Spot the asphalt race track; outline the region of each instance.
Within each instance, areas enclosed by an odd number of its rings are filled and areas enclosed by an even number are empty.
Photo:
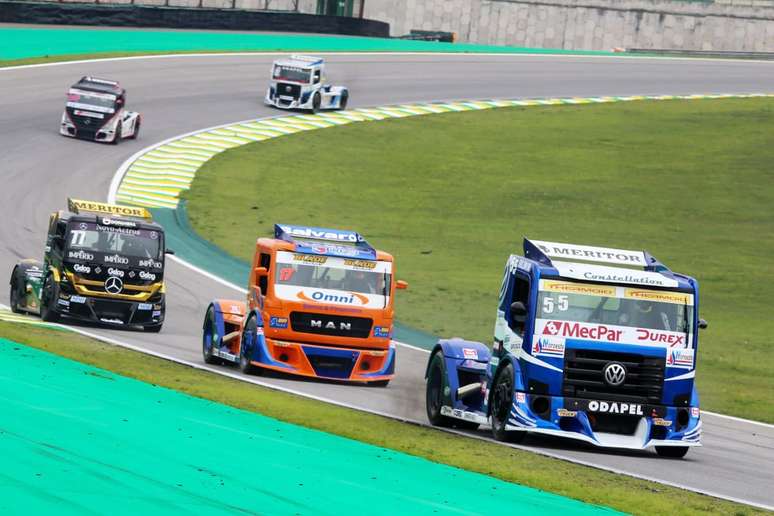
[[[219,124],[279,114],[262,105],[272,55],[213,55],[119,60],[0,70],[0,145],[2,149],[0,201],[0,268],[8,278],[17,259],[42,256],[49,212],[65,207],[68,195],[88,199],[105,199],[114,173],[124,160],[142,148],[175,135]],[[331,82],[349,86],[351,108],[417,101],[532,97],[774,92],[774,62],[509,55],[341,55],[329,57]],[[557,455],[772,508],[774,503],[774,427],[704,414],[703,448],[691,450],[685,460],[661,459],[651,452],[625,453],[602,452],[560,440],[529,439],[526,448],[547,450]],[[128,91],[128,107],[143,113],[141,139],[114,146],[62,138],[57,131],[67,87],[86,73],[120,80]],[[89,329],[108,337],[190,361],[200,362],[200,327],[204,310],[211,297],[240,297],[242,295],[170,260],[167,267],[168,300],[166,325],[160,334]],[[267,377],[270,383],[372,410],[425,422],[423,371],[428,354],[401,346],[399,350],[396,379],[385,389]],[[4,286],[0,301],[8,305],[8,289]]]

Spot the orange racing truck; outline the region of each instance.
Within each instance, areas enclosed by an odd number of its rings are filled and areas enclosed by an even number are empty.
[[[202,346],[204,361],[209,364],[236,363],[244,373],[259,374],[267,369],[296,375],[386,386],[395,373],[395,346],[391,339],[393,328],[393,303],[395,290],[407,288],[406,282],[396,281],[393,256],[375,249],[357,232],[277,224],[275,228],[275,238],[258,238],[249,275],[246,302],[219,299],[211,302],[204,317]]]

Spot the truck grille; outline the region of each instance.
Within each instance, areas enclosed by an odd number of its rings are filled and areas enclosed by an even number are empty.
[[[301,312],[291,312],[290,317],[291,327],[293,331],[333,336],[361,338],[365,338],[369,337],[372,325],[372,320],[367,318],[343,316]]]
[[[624,401],[644,403],[660,403],[662,395],[665,361],[663,357],[652,357],[635,354],[590,350],[566,349],[563,387],[563,395],[570,397],[601,399],[615,401]],[[604,380],[603,370],[611,361],[623,364],[627,370],[626,379],[622,385],[615,387],[608,385]]]
[[[277,96],[284,96],[291,97],[296,100],[298,100],[300,96],[301,90],[301,85],[279,82],[278,81],[276,92]]]

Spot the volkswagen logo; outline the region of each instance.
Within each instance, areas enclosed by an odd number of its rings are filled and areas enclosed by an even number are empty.
[[[115,276],[110,276],[105,282],[105,288],[104,286],[106,292],[114,295],[118,294],[122,291],[123,287],[123,283],[121,279]]]
[[[626,369],[622,364],[615,362],[611,362],[605,366],[603,372],[604,380],[609,386],[616,387],[623,385],[626,377]]]

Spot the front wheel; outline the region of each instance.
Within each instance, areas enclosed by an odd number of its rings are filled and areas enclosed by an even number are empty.
[[[127,138],[134,140],[138,138],[140,130],[141,124],[141,120],[139,117],[135,123],[135,125],[134,130],[132,136]]]
[[[428,419],[433,426],[450,427],[454,425],[454,420],[447,416],[441,415],[441,408],[443,407],[445,398],[444,391],[446,387],[446,375],[442,353],[438,352],[433,355],[428,370],[426,389],[426,408]]]
[[[57,286],[54,282],[52,275],[49,274],[45,280],[41,294],[40,307],[40,314],[42,319],[47,322],[57,322],[59,319],[59,315],[52,304],[55,304],[58,297],[58,291]]]
[[[158,324],[158,325],[145,326],[143,327],[143,331],[149,333],[157,333],[161,332],[162,324]]]
[[[349,96],[348,91],[344,91],[341,96],[341,98],[339,104],[339,109],[341,110],[345,110],[347,106],[348,102],[348,98]]]
[[[312,113],[316,113],[320,110],[321,104],[321,96],[319,92],[315,92],[313,97],[312,104],[312,110],[311,108]]]
[[[689,447],[671,446],[656,446],[656,451],[658,455],[662,457],[675,458],[683,458],[687,454]]]
[[[253,375],[257,375],[262,373],[262,369],[252,364],[251,360],[251,356],[255,346],[257,345],[257,326],[255,317],[251,317],[245,326],[242,336],[240,346],[240,354],[239,361],[240,369],[244,374]]]
[[[9,297],[10,301],[10,307],[13,313],[21,313],[20,302],[21,297],[20,292],[20,288],[23,283],[19,281],[19,270],[17,266],[13,271],[10,284],[10,293]]]
[[[526,431],[511,431],[505,430],[513,402],[513,366],[509,363],[499,373],[493,385],[491,405],[491,416],[493,437],[498,441],[511,442],[517,443],[522,441],[526,435]]]
[[[210,306],[206,313],[203,325],[202,350],[203,358],[204,362],[211,365],[218,365],[222,364],[222,360],[213,354],[213,348],[217,343],[217,334],[215,322],[214,308]]]

